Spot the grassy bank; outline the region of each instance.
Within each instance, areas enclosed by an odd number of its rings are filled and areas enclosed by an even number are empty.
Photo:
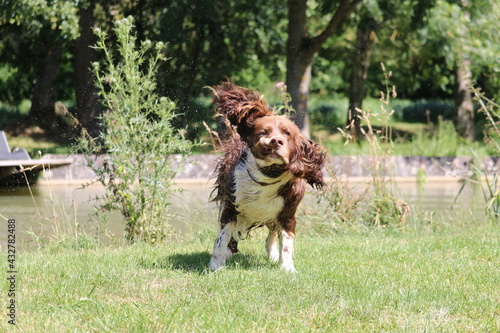
[[[298,235],[295,260],[299,274],[286,274],[264,258],[263,241],[264,233],[258,231],[251,239],[241,243],[241,252],[232,259],[226,269],[212,274],[206,271],[215,232],[207,232],[179,241],[159,246],[140,244],[127,247],[106,248],[91,246],[56,246],[18,255],[18,318],[17,331],[32,332],[161,332],[165,331],[182,332],[272,332],[401,332],[491,332],[500,331],[500,234],[497,227],[478,227],[465,231],[428,234],[415,231],[377,231],[321,237],[304,230]],[[3,315],[1,329],[12,329]],[[6,308],[6,299],[2,297],[2,309]]]

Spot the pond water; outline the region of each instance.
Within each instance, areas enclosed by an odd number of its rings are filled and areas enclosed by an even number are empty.
[[[25,248],[36,247],[36,238],[45,239],[56,233],[63,233],[72,234],[78,225],[78,233],[96,231],[96,224],[91,221],[90,216],[94,211],[95,203],[91,199],[104,193],[103,187],[96,185],[81,189],[76,185],[39,185],[31,187],[0,188],[0,221],[7,219],[16,219],[16,246]],[[172,198],[172,212],[178,215],[169,222],[177,232],[183,233],[208,225],[213,226],[215,238],[218,210],[214,203],[209,202],[208,198],[212,187],[207,182],[199,184],[182,184],[183,191]],[[429,182],[419,189],[415,182],[405,182],[398,184],[398,189],[402,198],[415,210],[437,212],[442,212],[450,209],[463,184],[456,182]],[[478,217],[484,206],[481,187],[472,185],[466,185],[453,208],[473,212]],[[108,225],[109,232],[117,239],[123,239],[123,224],[119,213],[110,214]],[[7,235],[7,224],[3,223],[0,232],[0,244],[2,249],[6,249]],[[313,195],[307,194],[302,205],[315,205],[316,201]],[[360,188],[364,185],[352,185]]]

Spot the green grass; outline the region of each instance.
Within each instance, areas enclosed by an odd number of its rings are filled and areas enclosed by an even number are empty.
[[[494,148],[487,145],[482,141],[478,140],[474,142],[467,142],[456,133],[451,122],[443,122],[437,125],[429,125],[418,123],[407,123],[394,121],[390,121],[389,125],[392,131],[392,142],[384,143],[383,137],[379,140],[381,148],[388,154],[398,156],[420,156],[437,157],[460,156],[472,156],[470,149],[474,149],[480,157],[487,156],[498,156],[498,152]],[[347,142],[340,132],[331,132],[324,126],[317,125],[313,127],[312,133],[314,138],[322,143],[326,149],[334,155],[370,155],[370,145],[367,140],[363,140],[358,144],[351,141]],[[373,123],[374,131],[381,129],[382,123],[375,121]]]
[[[39,157],[39,151],[42,155],[47,154],[62,154],[64,155],[73,153],[74,149],[69,142],[64,144],[48,140],[37,140],[32,138],[28,136],[20,136],[18,137],[12,137],[8,138],[8,142],[10,147],[17,147],[26,149],[30,155],[34,159]]]
[[[229,332],[484,332],[500,331],[500,234],[497,227],[477,227],[458,231],[427,234],[415,231],[391,230],[341,234],[321,237],[307,230],[298,231],[295,261],[298,274],[287,274],[265,259],[263,245],[265,234],[257,231],[251,239],[241,242],[241,252],[233,257],[226,268],[216,273],[208,273],[207,268],[215,232],[206,232],[178,241],[159,246],[140,244],[125,247],[67,246],[54,246],[18,255],[18,331],[31,332]],[[10,328],[4,315],[0,327]],[[7,302],[3,296],[1,306],[5,309]]]

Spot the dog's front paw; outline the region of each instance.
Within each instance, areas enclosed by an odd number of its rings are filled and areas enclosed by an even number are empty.
[[[280,267],[287,272],[293,273],[297,273],[297,271],[294,266],[293,262],[284,262],[282,263],[281,263]]]
[[[210,270],[215,271],[219,270],[220,269],[225,266],[226,260],[226,258],[220,258],[216,256],[212,256],[209,265]]]
[[[224,266],[223,264],[213,259],[212,258],[209,264],[209,266],[210,270],[215,271],[219,269]]]

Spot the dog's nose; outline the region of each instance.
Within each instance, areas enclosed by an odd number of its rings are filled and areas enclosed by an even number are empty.
[[[282,138],[280,137],[273,137],[270,142],[272,146],[276,147],[283,146],[284,142]]]

